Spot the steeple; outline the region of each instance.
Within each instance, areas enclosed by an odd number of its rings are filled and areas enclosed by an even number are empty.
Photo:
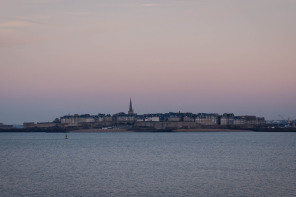
[[[133,111],[131,98],[130,97],[130,102],[128,114],[131,115],[133,115]]]

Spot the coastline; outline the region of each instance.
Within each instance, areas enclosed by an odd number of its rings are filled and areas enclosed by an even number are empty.
[[[94,133],[99,132],[97,133],[102,132],[134,132],[126,129],[79,129],[77,130],[71,130],[67,132],[74,133]]]
[[[253,130],[241,129],[177,129],[173,130],[173,132],[254,132]]]
[[[134,127],[128,128],[119,128],[101,129],[103,128],[98,129],[92,128],[94,129],[71,128],[51,127],[49,128],[16,128],[4,129],[0,129],[0,133],[7,132],[36,132],[57,133],[95,133],[106,132],[104,133],[113,132],[296,132],[296,128],[193,128],[189,129],[187,128],[185,129],[179,128],[158,129],[149,127],[149,128]]]

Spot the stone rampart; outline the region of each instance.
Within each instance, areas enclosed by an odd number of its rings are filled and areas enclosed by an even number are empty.
[[[173,129],[188,128],[188,129],[192,128],[196,128],[197,126],[198,125],[194,122],[135,122],[134,126],[137,127],[148,127],[158,129]]]

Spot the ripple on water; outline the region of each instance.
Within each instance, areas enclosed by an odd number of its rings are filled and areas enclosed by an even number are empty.
[[[0,133],[0,189],[2,196],[296,196],[295,182],[296,178],[296,153],[295,149],[296,133],[268,133],[242,132],[238,133],[200,132],[198,133],[69,133],[69,140],[64,140],[64,134],[57,133],[53,134],[43,133]]]

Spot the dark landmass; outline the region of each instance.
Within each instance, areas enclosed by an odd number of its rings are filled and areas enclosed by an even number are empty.
[[[160,129],[156,129],[152,127],[143,127],[145,128],[137,127],[133,127],[125,129],[119,129],[115,128],[105,129],[97,128],[99,129],[90,129],[70,128],[52,127],[50,128],[18,128],[0,129],[0,132],[37,132],[58,133],[79,132],[251,132],[296,132],[296,128],[242,128],[237,128],[233,127],[223,128],[215,128],[211,127],[207,128],[206,127],[200,128],[176,128]]]
[[[4,129],[0,129],[0,132],[41,132],[58,133],[64,133],[69,132],[66,129],[58,127],[52,127],[50,128],[18,128]]]
[[[253,131],[260,132],[296,132],[296,128],[294,127],[291,127],[287,128],[256,128],[252,129]]]

